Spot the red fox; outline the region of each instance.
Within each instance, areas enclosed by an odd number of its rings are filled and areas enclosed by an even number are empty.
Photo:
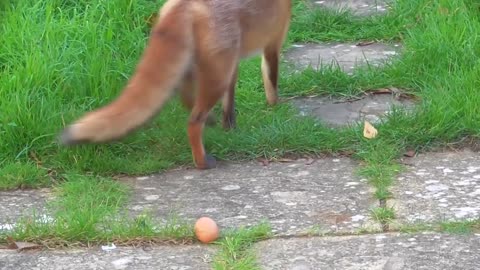
[[[147,45],[134,73],[120,95],[108,105],[88,113],[76,122],[64,129],[60,136],[60,140],[63,145],[106,142],[119,139],[134,131],[155,116],[174,93],[178,89],[183,105],[191,112],[188,124],[188,136],[194,162],[198,169],[208,169],[216,166],[216,159],[206,153],[202,139],[205,124],[212,120],[211,108],[223,97],[223,128],[228,129],[236,127],[234,104],[234,96],[239,60],[258,54],[262,54],[262,76],[268,105],[276,105],[278,97],[279,55],[288,31],[291,18],[291,0],[168,0],[161,9],[151,31]]]

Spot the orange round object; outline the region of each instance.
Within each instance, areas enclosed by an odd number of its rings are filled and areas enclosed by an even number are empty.
[[[215,221],[210,218],[206,217],[200,217],[196,222],[194,228],[195,234],[198,239],[202,242],[205,243],[209,243],[217,239],[219,235],[219,229]]]

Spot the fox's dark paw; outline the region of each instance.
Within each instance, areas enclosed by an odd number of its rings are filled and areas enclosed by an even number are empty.
[[[197,164],[197,168],[201,170],[205,170],[215,168],[216,166],[216,160],[212,155],[206,154],[203,164]]]
[[[236,119],[235,115],[225,115],[223,119],[223,127],[225,130],[229,130],[237,128],[236,127]]]

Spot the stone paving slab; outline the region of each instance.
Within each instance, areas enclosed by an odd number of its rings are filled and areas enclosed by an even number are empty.
[[[108,251],[104,251],[98,248],[90,249],[86,250],[82,249],[75,249],[47,251],[31,251],[19,252],[11,250],[0,250],[0,269],[5,270],[47,270],[72,269],[72,270],[129,269],[147,270],[154,269],[177,270],[204,270],[211,269],[211,263],[212,259],[215,255],[215,249],[204,246],[196,245],[194,246],[161,246],[146,250],[139,248],[119,248]]]
[[[408,234],[388,234],[317,238],[303,238],[272,240],[259,243],[254,247],[263,270],[327,270],[331,269],[354,270],[417,270],[421,269],[450,270],[468,270],[479,269],[480,251],[480,235],[468,236],[425,233],[416,235]]]
[[[370,209],[379,204],[373,197],[371,188],[364,179],[356,178],[354,170],[357,164],[349,159],[326,158],[318,160],[309,166],[305,159],[287,163],[274,163],[264,166],[258,162],[220,164],[217,168],[205,171],[193,170],[175,170],[154,176],[128,181],[134,188],[132,200],[127,208],[138,215],[147,209],[155,216],[163,219],[173,212],[183,219],[193,223],[196,218],[204,215],[212,217],[222,227],[234,227],[255,225],[267,218],[276,234],[287,235],[310,232],[312,228],[326,232],[349,232],[361,229],[378,229],[378,224],[369,220]]]
[[[361,65],[369,64],[375,66],[379,66],[399,53],[401,48],[400,44],[387,45],[379,43],[375,43],[363,46],[359,46],[355,43],[331,43],[314,44],[310,43],[302,44],[295,44],[284,54],[284,61],[291,63],[299,70],[304,69],[310,66],[316,70],[325,65],[337,64],[345,72],[351,74],[355,68]]]
[[[380,122],[381,118],[387,115],[395,107],[409,110],[413,108],[414,104],[411,100],[405,99],[397,99],[391,94],[377,94],[373,95],[368,95],[360,99],[356,99],[352,101],[341,101],[337,99],[333,99],[326,97],[299,97],[291,100],[292,104],[297,107],[301,115],[310,115],[320,120],[329,126],[336,127],[354,124],[366,120],[373,124]]]
[[[347,9],[351,10],[355,15],[365,16],[377,14],[382,14],[388,11],[388,6],[384,0],[312,0],[313,3],[317,5],[329,8],[334,9],[340,10]]]
[[[345,126],[366,120],[374,124],[380,122],[381,118],[391,111],[392,111],[394,106],[409,110],[415,106],[414,102],[405,98],[397,99],[395,93],[392,94],[368,95],[352,101],[343,101],[326,97],[298,97],[291,100],[291,103],[298,108],[301,115],[310,115],[333,127]],[[285,61],[293,65],[297,71],[309,67],[309,66],[317,70],[325,65],[336,64],[347,74],[352,74],[354,69],[360,66],[368,64],[375,66],[380,66],[394,57],[399,53],[401,48],[400,44],[387,45],[376,43],[361,46],[354,43],[327,43],[325,44],[294,44],[292,48],[285,54]]]
[[[387,202],[396,209],[398,223],[405,223],[476,219],[480,218],[480,153],[467,150],[455,152],[442,152],[423,154],[404,160],[408,163],[407,170],[399,175],[395,184],[391,190],[394,198]]]
[[[46,214],[46,210],[45,205],[48,198],[52,195],[50,189],[38,189],[34,190],[22,190],[4,191],[0,191],[0,229],[8,229],[9,225],[14,223],[23,216],[32,216],[33,212],[38,217],[42,217],[42,215]]]

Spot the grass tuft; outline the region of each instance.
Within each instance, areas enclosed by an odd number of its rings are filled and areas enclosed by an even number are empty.
[[[255,226],[247,228],[241,228],[234,230],[229,230],[223,235],[221,240],[218,244],[220,245],[221,249],[214,260],[213,269],[220,270],[220,269],[225,270],[233,269],[238,270],[248,270],[261,269],[256,260],[256,257],[253,250],[250,248],[254,243],[267,238],[271,235],[271,229],[268,223],[261,223]]]
[[[469,234],[476,233],[480,232],[480,220],[476,219],[478,220],[463,221],[447,222],[442,222],[440,225],[440,229],[441,231],[453,234]]]
[[[373,209],[372,210],[372,216],[379,222],[383,224],[387,224],[393,220],[394,218],[395,220],[395,213],[393,209],[391,208],[382,207],[378,207]]]
[[[473,219],[475,220],[457,221],[447,221],[431,223],[417,223],[399,226],[399,231],[403,233],[416,233],[428,231],[432,231],[444,233],[455,234],[462,234],[466,235],[480,232],[480,219]]]

